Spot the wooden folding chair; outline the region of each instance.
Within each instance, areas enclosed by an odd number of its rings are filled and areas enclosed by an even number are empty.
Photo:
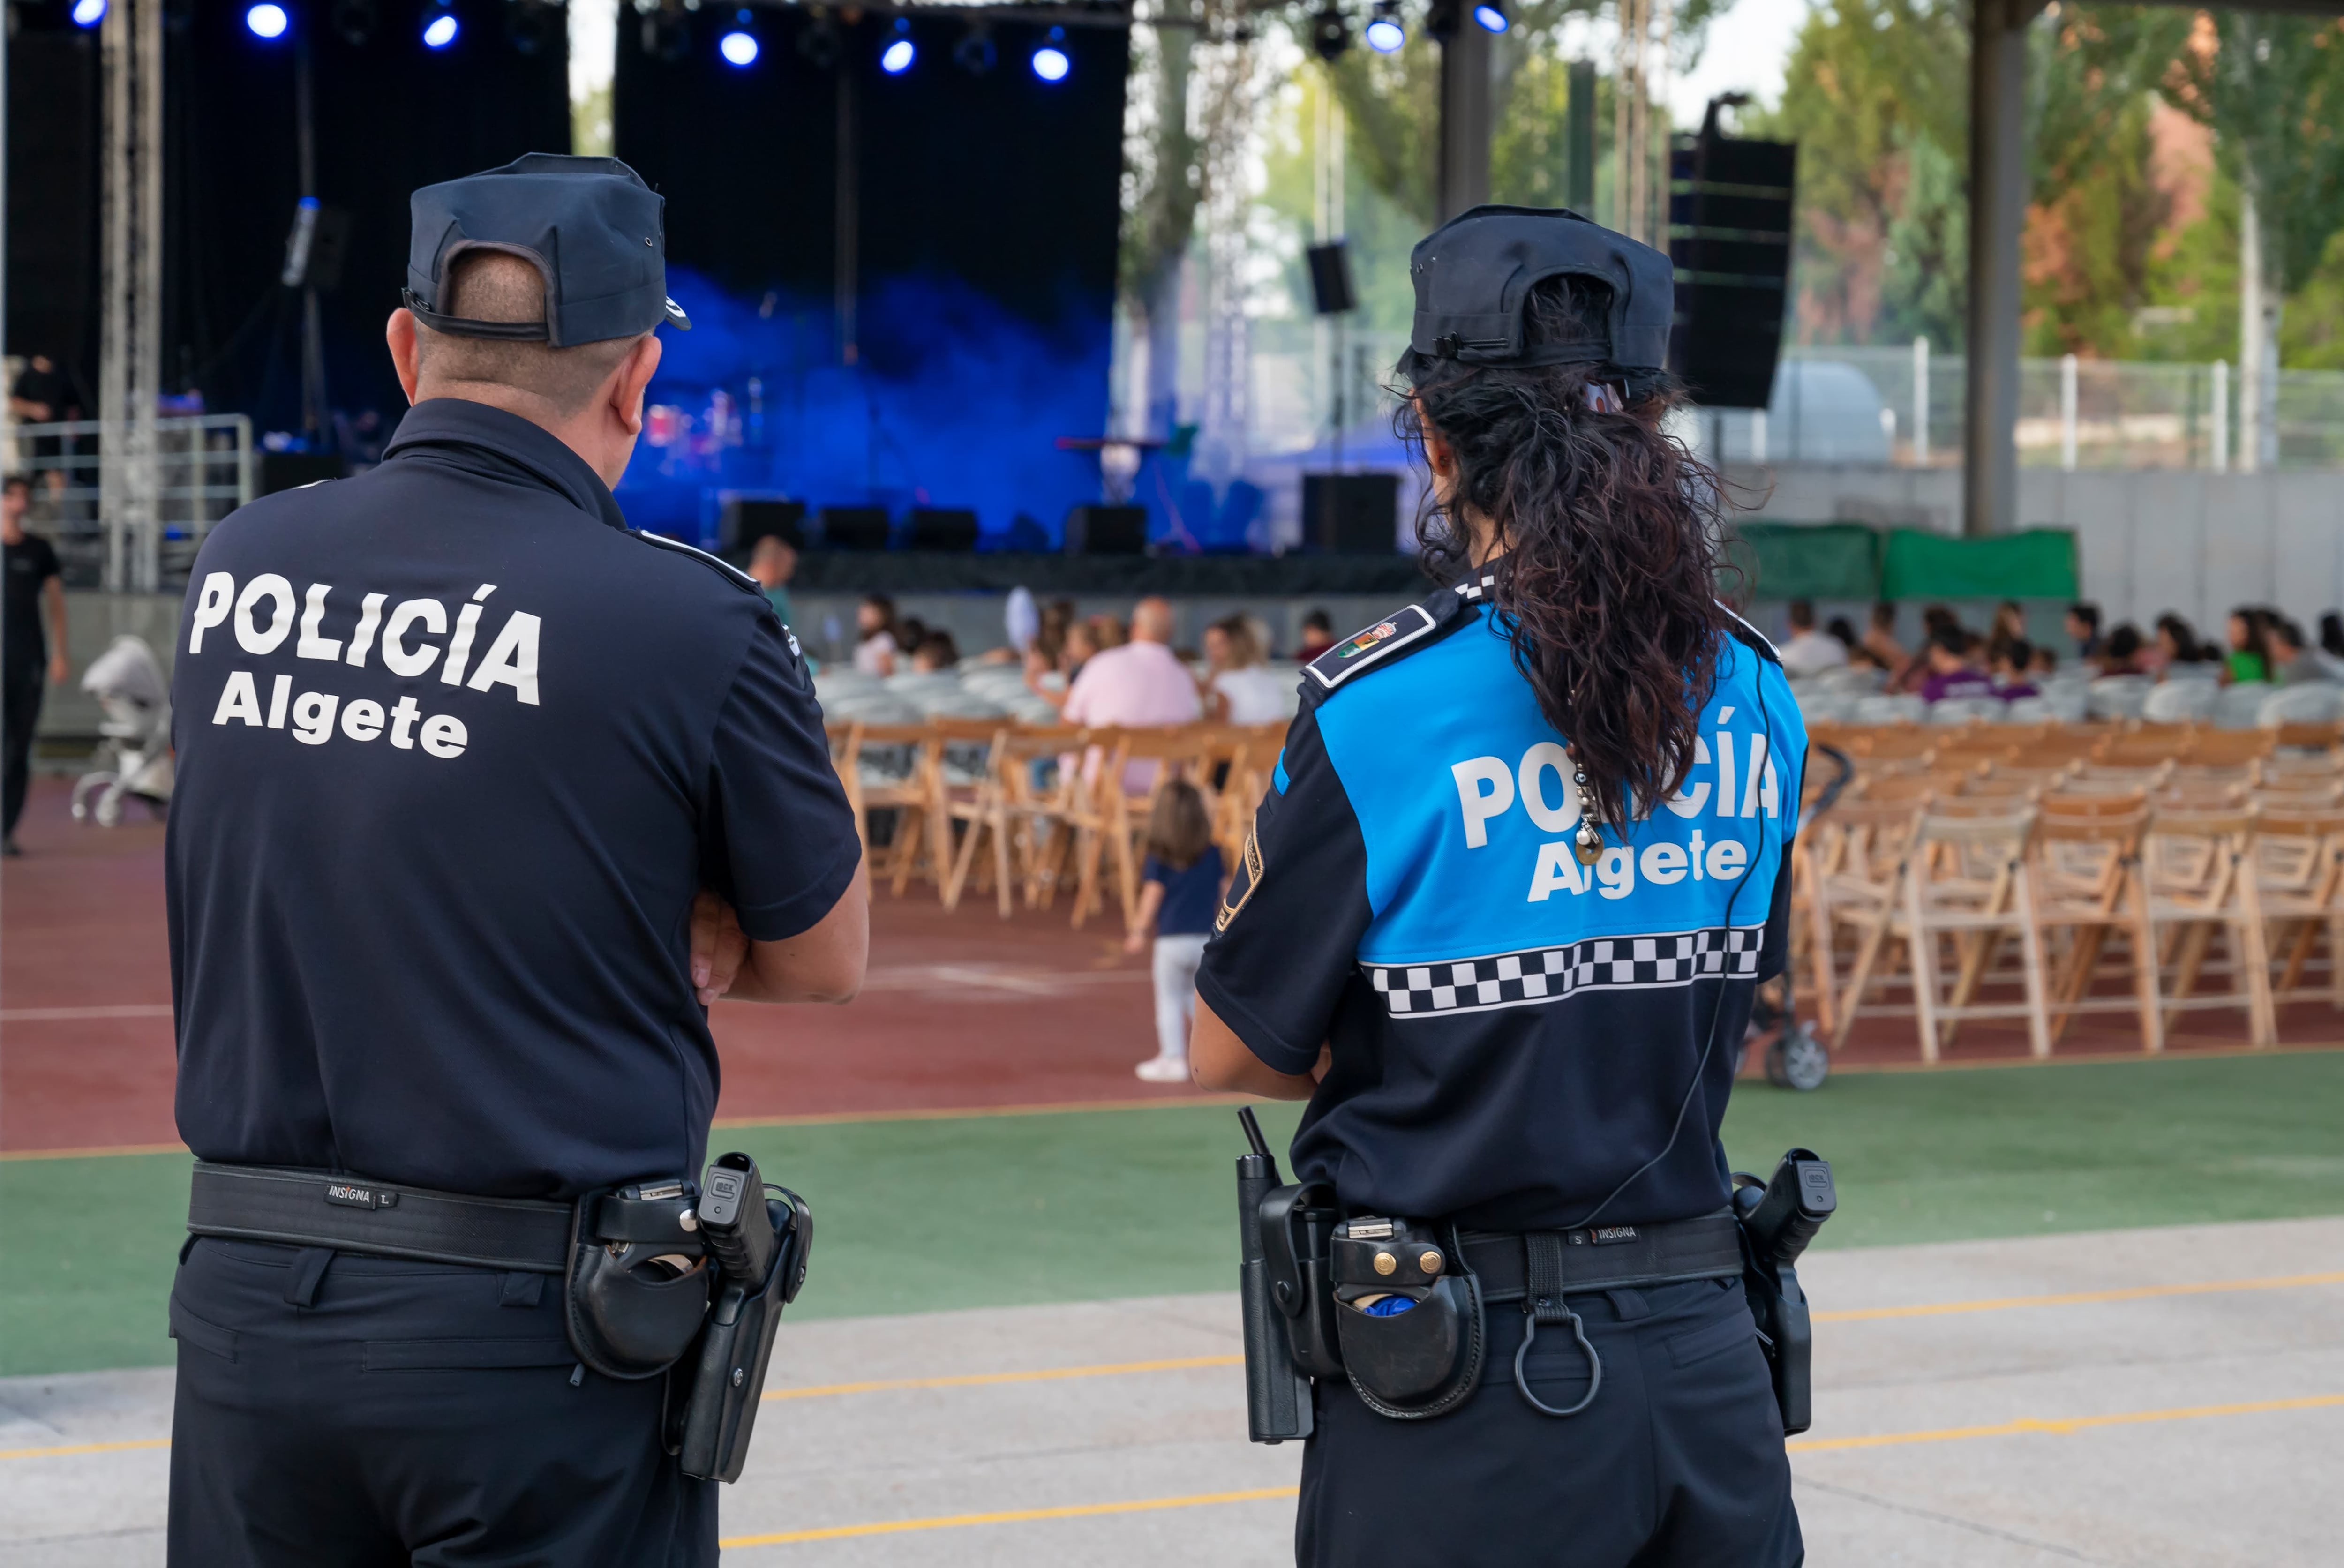
[[[1116,732],[1113,752],[1092,777],[1087,821],[1092,824],[1083,848],[1073,924],[1077,928],[1101,905],[1100,863],[1104,854],[1111,854],[1126,928],[1137,918],[1142,858],[1139,843],[1165,784],[1196,765],[1200,746],[1196,726],[1172,729],[1132,729]]]
[[[2336,1009],[2344,1010],[2344,809],[2332,801],[2313,808],[2259,805],[2253,858],[2254,876],[2270,951],[2284,966],[2272,992],[2273,1004],[2323,996]],[[2326,986],[2315,989],[2304,984],[2314,948],[2324,934],[2328,946]]]
[[[2174,963],[2177,969],[2169,987],[2159,973],[2160,1001],[2168,1034],[2179,1011],[2215,1007],[2243,1007],[2248,1011],[2250,1043],[2258,1049],[2277,1045],[2277,1030],[2258,876],[2251,870],[2257,816],[2250,808],[2223,811],[2165,811],[2155,814],[2143,840],[2142,860],[2150,918],[2157,931],[2161,965]],[[2197,989],[2215,933],[2223,933],[2228,951],[2229,992],[2198,994]]]
[[[995,754],[1005,743],[1008,721],[935,717],[929,721],[931,742],[924,761],[929,784],[927,812],[931,859],[940,899],[947,909],[956,908],[976,838],[990,821],[998,775]],[[1000,867],[1000,905],[1005,917],[1011,912],[1005,865]],[[956,845],[955,824],[963,828]]]
[[[1922,1060],[1934,1063],[1962,1020],[2021,1017],[2026,1021],[2032,1055],[2043,1058],[2050,1054],[2044,968],[2026,853],[2036,814],[2030,806],[1992,816],[1945,816],[1932,806],[1917,821],[1903,884],[1902,909],[1893,919],[1908,940]],[[2021,1000],[2015,1003],[1975,999],[1992,976],[2005,944],[2015,937],[2019,946]],[[1941,989],[1942,940],[1951,937],[1956,964],[1950,992]]]
[[[2270,754],[2278,743],[2277,732],[2261,730],[2228,730],[2200,729],[2194,733],[2185,762],[2189,765],[2203,767],[2243,767],[2258,763]]]
[[[2032,846],[2036,916],[2050,971],[2050,1036],[2055,1045],[2064,1037],[2077,1013],[2133,1010],[2137,1015],[2144,1052],[2157,1053],[2164,1047],[2157,985],[2157,948],[2138,865],[2139,847],[2149,816],[2141,796],[2049,796],[2039,801]],[[2094,983],[2101,975],[2108,936],[2120,934],[2127,943],[2131,998],[2094,995]]]
[[[929,831],[930,792],[926,761],[933,739],[927,725],[875,724],[852,722],[834,761],[866,848],[872,881],[889,875],[895,894],[902,895]],[[870,816],[885,809],[899,813],[888,845],[873,853]]]
[[[1836,990],[1832,1042],[1834,1050],[1841,1049],[1864,1007],[1865,992],[1874,984],[1891,984],[1894,974],[1877,974],[1903,895],[1915,825],[1935,794],[1932,782],[1925,778],[1877,782],[1862,794],[1844,794],[1823,824],[1815,852],[1814,939],[1817,950],[1817,991]],[[1839,976],[1835,958],[1841,927],[1852,929],[1857,944],[1844,982]]]

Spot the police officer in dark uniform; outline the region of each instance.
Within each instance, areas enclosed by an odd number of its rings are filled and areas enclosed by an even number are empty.
[[[1782,1422],[1749,1307],[1718,1131],[1755,986],[1784,966],[1790,851],[1806,740],[1773,649],[1715,601],[1715,481],[1660,426],[1677,397],[1662,372],[1672,302],[1669,258],[1567,212],[1485,207],[1462,215],[1418,246],[1405,426],[1430,468],[1426,555],[1445,589],[1337,644],[1305,669],[1303,702],[1199,974],[1195,1073],[1204,1086],[1309,1101],[1291,1150],[1296,1180],[1330,1186],[1343,1217],[1330,1292],[1349,1377],[1318,1376],[1296,1533],[1299,1563],[1773,1568],[1803,1561]],[[1449,1361],[1374,1354],[1380,1340],[1458,1317],[1436,1280],[1470,1278],[1477,1293]]]
[[[700,1171],[720,1076],[704,1006],[727,987],[750,1000],[844,1002],[860,986],[868,938],[861,852],[796,642],[751,580],[702,553],[629,529],[611,494],[638,434],[662,324],[690,325],[665,294],[662,200],[616,159],[540,156],[415,193],[407,305],[389,319],[389,345],[412,406],[376,470],[253,502],[211,532],[192,572],[174,682],[178,778],[167,852],[182,1136],[200,1163],[169,1319],[179,1353],[168,1540],[174,1564],[712,1564],[717,1554],[713,1485],[684,1476],[662,1437],[665,1376],[607,1376],[585,1364],[571,1296],[573,1199],[621,1188],[686,1230],[674,1193]],[[706,1291],[681,1249],[657,1277]]]

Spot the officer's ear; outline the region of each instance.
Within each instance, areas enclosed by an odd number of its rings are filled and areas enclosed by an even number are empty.
[[[1420,397],[1412,400],[1428,465],[1435,480],[1445,483],[1453,481],[1457,466],[1453,450],[1429,418]]]
[[[386,339],[399,380],[410,405],[415,402],[419,379],[419,348],[417,322],[409,310],[403,307],[392,310],[387,323]]]
[[[641,433],[647,387],[662,358],[663,347],[655,331],[639,338],[615,372],[610,392],[610,407],[618,421],[631,438]]]

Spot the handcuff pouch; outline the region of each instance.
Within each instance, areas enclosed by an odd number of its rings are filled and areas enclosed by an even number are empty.
[[[1484,1352],[1483,1308],[1477,1282],[1465,1266],[1457,1238],[1421,1222],[1361,1217],[1338,1227],[1330,1243],[1335,1320],[1343,1370],[1369,1410],[1393,1420],[1421,1420],[1443,1414],[1470,1397],[1479,1380]]]
[[[571,1347],[584,1367],[619,1381],[642,1381],[662,1374],[682,1356],[701,1330],[710,1301],[710,1273],[692,1215],[698,1194],[689,1181],[667,1180],[602,1189],[581,1196],[575,1205],[565,1289],[565,1318]]]

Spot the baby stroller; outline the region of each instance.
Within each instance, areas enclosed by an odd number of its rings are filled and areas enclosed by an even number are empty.
[[[80,776],[72,791],[71,810],[76,820],[94,819],[108,827],[119,823],[126,796],[145,799],[158,816],[168,803],[173,785],[168,685],[152,646],[142,638],[126,634],[116,637],[107,651],[92,663],[82,679],[83,690],[98,700],[103,714],[96,761],[111,764]]]
[[[1761,987],[1753,1001],[1750,1022],[1736,1059],[1735,1075],[1739,1078],[1750,1051],[1758,1041],[1764,1040],[1764,1074],[1774,1087],[1809,1092],[1821,1087],[1830,1072],[1830,1052],[1809,1024],[1798,1018],[1793,994],[1793,966],[1786,966],[1780,977]],[[1808,825],[1832,807],[1854,776],[1855,765],[1847,753],[1831,745],[1818,745],[1814,751],[1836,772],[1803,814]]]

